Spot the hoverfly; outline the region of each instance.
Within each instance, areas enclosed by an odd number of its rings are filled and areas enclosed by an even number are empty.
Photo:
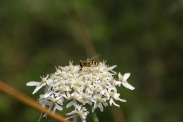
[[[89,59],[87,57],[87,60],[82,61],[81,59],[79,64],[82,70],[82,67],[86,67],[97,66],[98,64],[98,62],[93,60],[100,56],[100,54],[97,55]]]

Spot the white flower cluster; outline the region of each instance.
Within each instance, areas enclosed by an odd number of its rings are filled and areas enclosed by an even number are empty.
[[[93,107],[92,108],[92,112],[94,112],[96,108],[99,108],[101,112],[102,110],[103,112],[103,106],[114,105],[119,107],[119,105],[115,103],[115,100],[123,102],[127,101],[118,97],[121,95],[117,92],[117,90],[116,86],[120,86],[122,85],[127,88],[131,90],[132,90],[136,89],[127,82],[128,77],[129,79],[130,73],[126,73],[122,76],[119,72],[117,81],[114,77],[114,75],[118,74],[112,70],[117,66],[110,66],[112,67],[107,66],[105,62],[98,62],[98,65],[82,67],[82,68],[78,65],[73,65],[73,63],[69,61],[69,66],[62,67],[60,66],[56,68],[56,72],[52,74],[45,77],[41,77],[41,82],[31,81],[26,84],[28,86],[36,86],[35,91],[34,89],[33,94],[35,93],[44,86],[46,87],[45,93],[40,95],[39,102],[42,106],[48,106],[50,110],[54,111],[58,110],[62,111],[64,102],[65,102],[67,103],[66,108],[72,107],[73,105],[75,109],[72,112],[65,114],[69,116],[69,117],[65,119],[73,119],[73,122],[77,122],[78,117],[80,117],[82,121],[82,122],[86,122],[86,117],[89,112],[84,106],[86,105],[84,104],[88,104]]]

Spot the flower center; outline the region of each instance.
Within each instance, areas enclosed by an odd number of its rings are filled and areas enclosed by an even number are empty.
[[[102,98],[100,97],[98,97],[97,100],[97,102],[101,103],[102,102]]]
[[[83,98],[83,100],[87,100],[88,97],[87,94],[84,93],[82,96]]]
[[[80,109],[77,114],[78,116],[82,116],[83,114],[83,113]]]

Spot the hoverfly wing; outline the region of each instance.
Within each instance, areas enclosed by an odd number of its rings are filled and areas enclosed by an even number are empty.
[[[101,55],[99,54],[89,59],[90,60],[92,60],[97,58]]]

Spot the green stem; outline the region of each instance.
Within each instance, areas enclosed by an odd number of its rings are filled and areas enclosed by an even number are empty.
[[[99,122],[98,118],[97,117],[95,112],[92,112],[92,116],[93,122]]]
[[[92,118],[93,122],[99,122],[99,120],[95,112],[92,112],[92,106],[89,105],[89,108],[92,115]]]

